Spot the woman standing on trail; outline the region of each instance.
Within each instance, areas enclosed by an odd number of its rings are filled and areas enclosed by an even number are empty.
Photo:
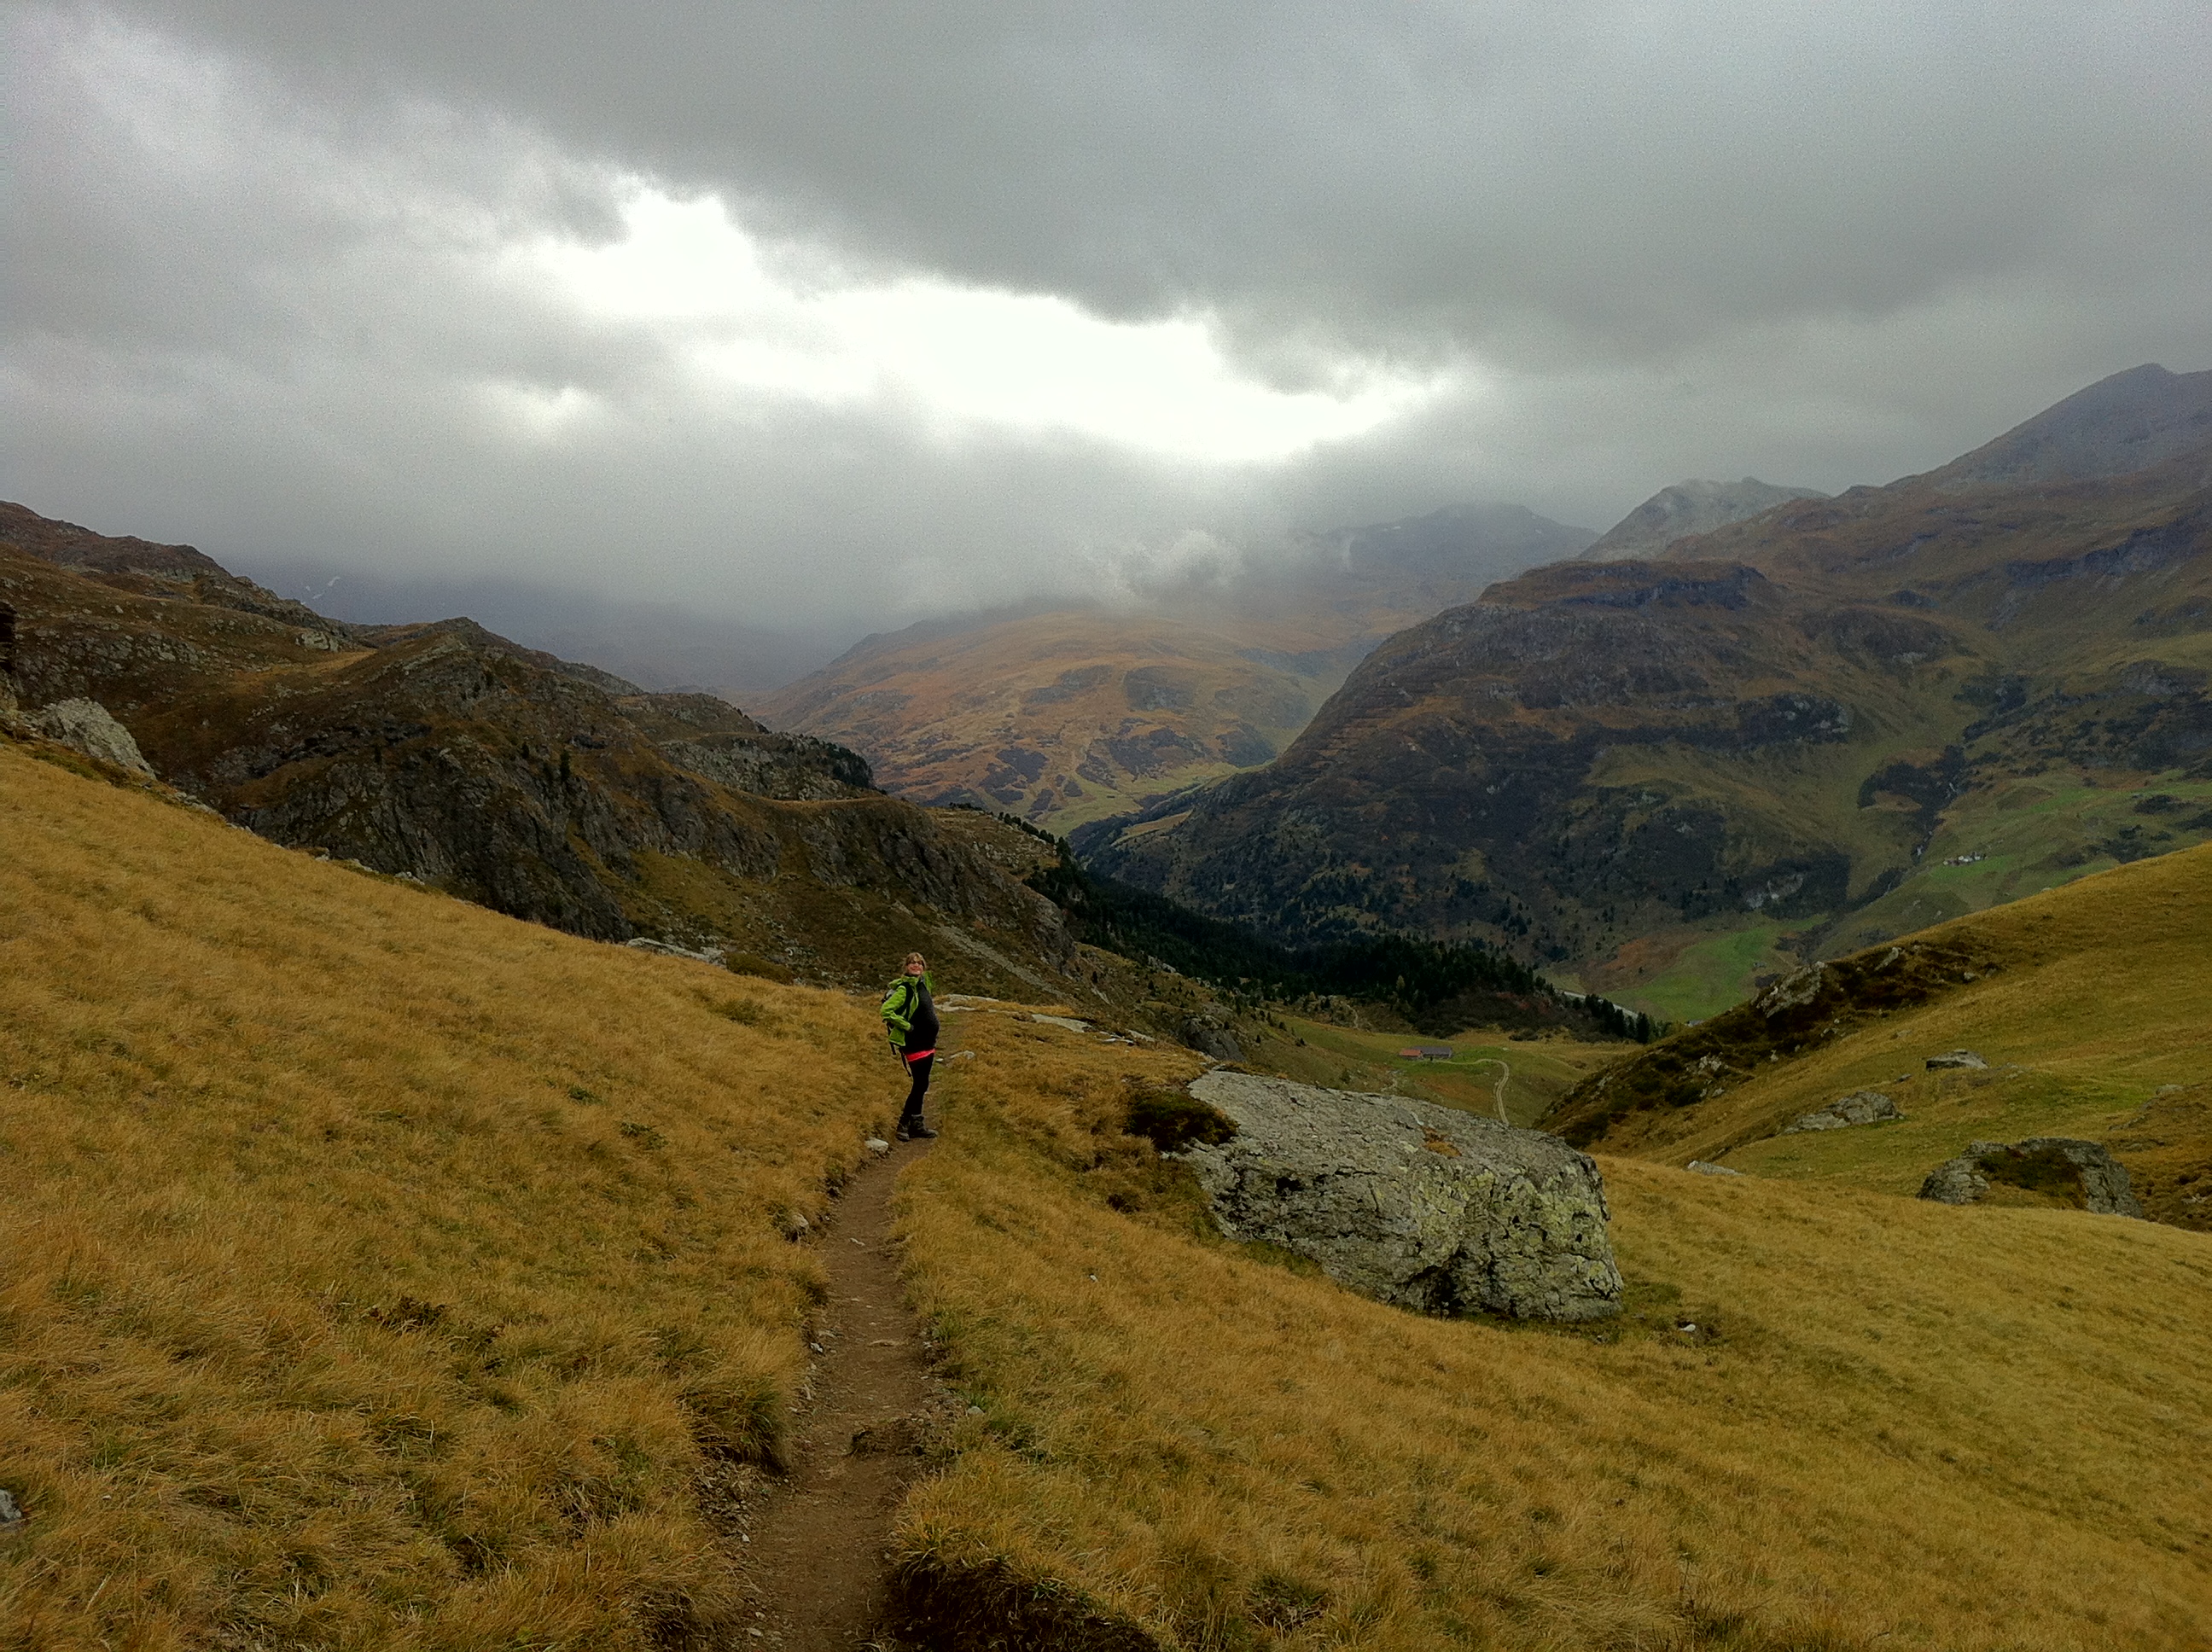
[[[900,1141],[934,1139],[937,1133],[924,1123],[923,1111],[939,1027],[926,963],[921,954],[908,953],[901,975],[891,983],[882,1001],[881,1014],[885,1023],[893,1052],[905,1063],[912,1083],[896,1133]]]

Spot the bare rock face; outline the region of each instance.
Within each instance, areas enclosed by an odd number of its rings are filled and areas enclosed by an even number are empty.
[[[1182,1041],[1186,1046],[1219,1061],[1241,1062],[1244,1058],[1243,1052],[1224,1017],[1213,1012],[1187,1017],[1181,1030]]]
[[[2051,1196],[2093,1212],[2142,1218],[2145,1212],[2134,1193],[2127,1171],[2100,1144],[2075,1139],[2035,1138],[2012,1144],[1978,1141],[1970,1144],[1966,1152],[1936,1167],[1923,1181],[1918,1198],[1956,1206],[1978,1202],[1997,1183]]]
[[[1582,1321],[1618,1313],[1622,1282],[1609,1245],[1603,1187],[1594,1162],[1556,1138],[1401,1097],[1358,1095],[1239,1073],[1212,1072],[1193,1083],[1189,1091],[1237,1126],[1231,1139],[1186,1149],[1224,1230],[1239,1240],[1267,1242],[1315,1260],[1336,1283],[1378,1300],[1433,1314],[1474,1308],[1524,1318]]]
[[[1903,1116],[1893,1099],[1882,1091],[1869,1090],[1849,1093],[1824,1107],[1799,1116],[1782,1131],[1783,1134],[1832,1130],[1879,1121],[1899,1119]]]
[[[41,735],[102,762],[152,779],[154,771],[143,755],[133,736],[100,704],[87,698],[64,699],[27,714],[27,721]]]

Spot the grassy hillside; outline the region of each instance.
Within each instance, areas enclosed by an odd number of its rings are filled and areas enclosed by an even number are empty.
[[[1276,1039],[1255,1045],[1255,1061],[1302,1082],[1362,1092],[1397,1092],[1491,1117],[1528,1127],[1591,1071],[1620,1060],[1626,1048],[1622,1042],[1581,1042],[1557,1031],[1522,1037],[1505,1037],[1495,1028],[1470,1029],[1438,1042],[1422,1035],[1360,1029],[1291,1016],[1280,1023],[1293,1042]],[[1454,1053],[1448,1061],[1408,1058],[1400,1053],[1411,1045],[1448,1042]]]
[[[0,750],[0,1477],[33,1517],[0,1551],[0,1647],[600,1648],[719,1644],[730,1576],[707,1510],[732,1467],[772,1458],[822,1270],[809,1248],[786,1241],[894,1099],[867,1004],[571,938],[270,845],[194,811]],[[902,1185],[908,1272],[948,1376],[976,1409],[940,1437],[900,1527],[905,1597],[951,1646],[2009,1649],[2202,1647],[2211,1613],[2209,1239],[2172,1228],[2045,1209],[1941,1209],[1849,1186],[1707,1178],[1624,1157],[1604,1160],[1630,1309],[1620,1322],[1569,1332],[1406,1315],[1212,1234],[1184,1174],[1121,1127],[1135,1088],[1188,1078],[1200,1058],[982,1010],[946,1016],[945,1136]]]
[[[2108,1140],[2136,1177],[2154,1214],[2212,1230],[2212,1123],[2203,1105],[2212,1043],[2212,848],[2205,845],[2114,869],[1839,961],[1820,986],[1802,976],[1585,1082],[1566,1097],[1550,1122],[1574,1139],[1678,1164],[1696,1157],[1761,1175],[1909,1195],[1933,1166],[1974,1141],[2056,1134]],[[1905,1115],[1901,1121],[1833,1132],[1778,1134],[1790,1121],[1843,1095],[1868,1088],[1890,1094]],[[1987,1071],[1929,1072],[1925,1057],[1964,1047],[1984,1057]]]
[[[696,1485],[717,1465],[769,1456],[804,1354],[799,1327],[822,1277],[817,1260],[781,1236],[787,1212],[817,1211],[895,1089],[866,1004],[575,938],[275,847],[196,811],[84,780],[0,746],[0,1479],[31,1513],[27,1534],[0,1546],[0,1646],[29,1648],[666,1646],[714,1622],[728,1576]]]
[[[902,1530],[908,1596],[969,1646],[1769,1649],[2203,1648],[2212,1616],[2212,1523],[2200,1491],[2212,1465],[2211,1240],[2154,1224],[2051,1211],[1937,1207],[1852,1189],[1710,1178],[1629,1159],[1602,1160],[1629,1300],[1622,1321],[1571,1332],[1410,1316],[1208,1236],[1186,1185],[1118,1127],[1129,1073],[1159,1080],[1188,1066],[1181,1055],[1141,1056],[1105,1066],[1081,1036],[994,1017],[962,1028],[977,1054],[938,1151],[907,1175],[904,1208],[916,1291],[972,1404],[939,1475],[912,1496]],[[975,1616],[1027,1612],[1022,1631],[994,1642]]]

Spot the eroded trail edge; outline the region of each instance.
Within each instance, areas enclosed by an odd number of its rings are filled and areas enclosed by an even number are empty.
[[[934,1396],[918,1321],[904,1303],[890,1208],[898,1172],[927,1148],[905,1145],[863,1165],[842,1191],[822,1242],[830,1294],[817,1323],[811,1400],[793,1429],[789,1472],[761,1501],[749,1526],[742,1580],[749,1594],[740,1640],[793,1652],[846,1652],[877,1645],[888,1600],[887,1552],[900,1497],[921,1466],[916,1450]]]

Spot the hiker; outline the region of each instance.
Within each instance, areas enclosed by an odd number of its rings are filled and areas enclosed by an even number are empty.
[[[933,1139],[938,1133],[924,1123],[923,1112],[939,1026],[925,960],[919,952],[908,953],[902,973],[885,992],[881,1008],[893,1052],[905,1063],[911,1078],[910,1090],[896,1133],[899,1141]]]

